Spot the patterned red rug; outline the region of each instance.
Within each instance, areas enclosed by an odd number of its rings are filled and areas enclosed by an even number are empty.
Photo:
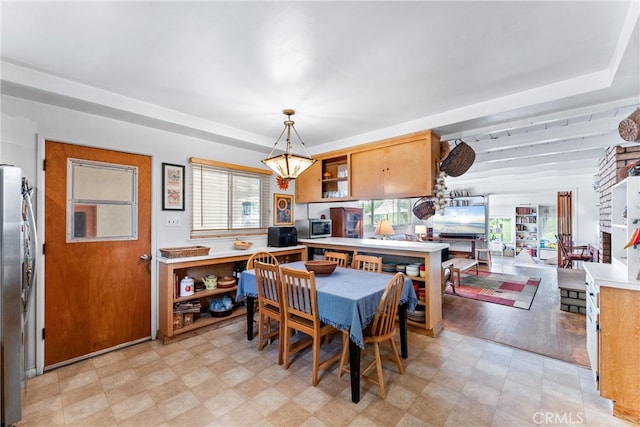
[[[461,273],[461,286],[455,286],[455,295],[452,291],[451,286],[446,287],[445,293],[452,295],[524,309],[529,310],[541,280],[541,278],[530,278],[506,274],[480,271],[478,275]]]

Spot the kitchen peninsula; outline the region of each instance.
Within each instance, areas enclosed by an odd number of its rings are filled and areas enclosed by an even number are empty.
[[[327,249],[351,253],[352,255],[359,254],[367,254],[386,257],[401,258],[407,262],[418,261],[425,264],[425,277],[412,277],[415,281],[424,282],[425,294],[425,325],[428,335],[435,336],[443,329],[442,312],[442,296],[441,253],[443,249],[449,248],[449,244],[443,243],[401,241],[391,240],[365,239],[341,238],[333,237],[329,238],[309,239],[298,239],[298,243],[306,246],[311,249]]]

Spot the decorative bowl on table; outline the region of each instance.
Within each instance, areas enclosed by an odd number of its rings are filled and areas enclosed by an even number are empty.
[[[234,246],[236,249],[245,250],[251,248],[253,244],[253,242],[235,240],[234,242]]]
[[[337,261],[319,260],[311,260],[305,262],[305,266],[308,271],[313,271],[317,275],[330,275],[334,271],[337,266]]]

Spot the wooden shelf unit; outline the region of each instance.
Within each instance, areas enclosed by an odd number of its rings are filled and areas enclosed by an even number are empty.
[[[232,276],[234,263],[246,262],[254,252],[265,250],[273,253],[282,262],[289,262],[307,259],[307,249],[302,246],[285,248],[257,248],[251,251],[234,252],[228,252],[220,256],[216,256],[172,259],[162,258],[158,259],[159,301],[159,315],[158,338],[166,342],[175,337],[202,327],[225,321],[246,314],[246,307],[237,307],[233,309],[230,315],[223,317],[215,317],[208,313],[208,304],[202,303],[202,311],[199,318],[195,319],[193,323],[178,329],[173,330],[173,315],[174,305],[177,303],[209,298],[217,296],[229,295],[235,303],[235,298],[237,286],[200,291],[186,297],[175,296],[175,278],[180,279],[187,275],[197,281],[201,278],[213,274],[217,276]]]
[[[539,238],[538,215],[538,206],[515,206],[515,219],[516,255],[520,253],[523,250],[527,250],[532,257],[537,258],[539,255]]]
[[[640,224],[640,176],[631,176],[612,187],[612,237],[611,247],[612,257],[612,263],[623,270],[630,280],[640,280],[640,248],[635,248],[631,246],[625,249],[624,247]]]

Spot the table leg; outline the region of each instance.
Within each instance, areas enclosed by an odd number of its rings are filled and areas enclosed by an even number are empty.
[[[408,357],[407,331],[407,311],[408,303],[404,303],[399,305],[399,322],[400,330],[401,352],[401,357],[405,359]]]
[[[254,315],[255,297],[247,296],[246,299],[246,306],[247,310],[246,314],[247,318],[247,340],[250,341],[254,338],[253,331],[253,319]]]
[[[354,403],[358,403],[360,399],[360,349],[354,341],[350,339],[349,342],[349,352],[350,374],[351,389],[352,401]]]

